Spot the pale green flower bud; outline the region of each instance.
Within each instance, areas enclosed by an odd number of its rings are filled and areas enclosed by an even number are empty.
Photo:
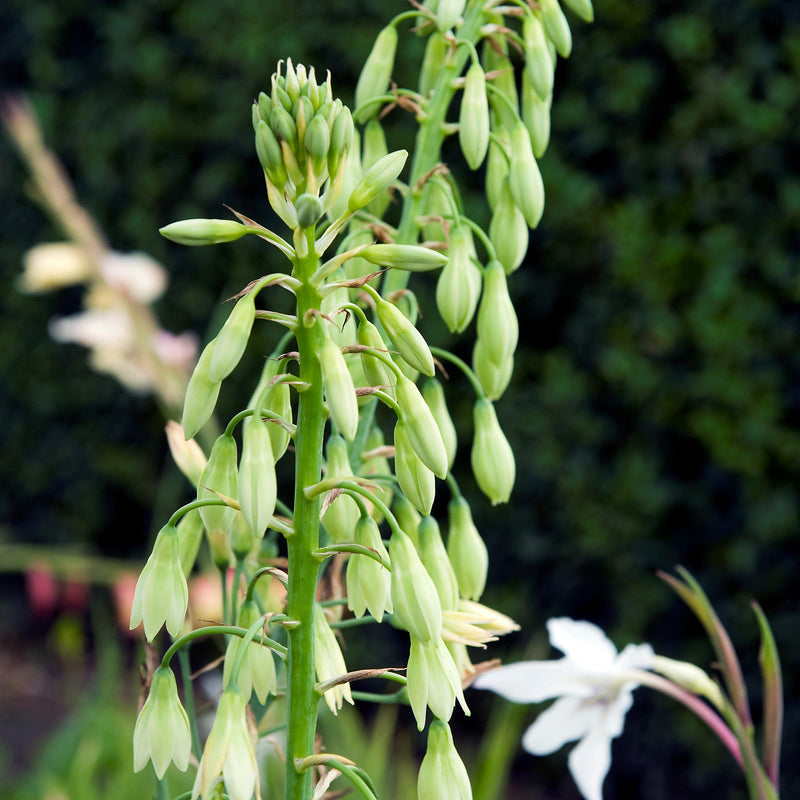
[[[485,71],[500,73],[492,80],[493,84],[506,98],[508,102],[498,102],[493,109],[495,128],[504,127],[514,122],[516,115],[512,110],[517,108],[519,104],[515,76],[515,70],[508,56],[508,44],[505,37],[487,37],[484,42],[482,58]],[[504,25],[503,17],[499,14],[491,13],[487,15],[487,23],[492,24]]]
[[[238,300],[216,338],[209,366],[209,377],[213,382],[221,381],[229,375],[237,365],[243,354],[247,344],[255,317],[255,300],[253,292],[249,292]]]
[[[417,530],[422,517],[419,513],[403,494],[395,494],[392,508],[392,512],[396,519],[399,526],[411,539],[416,546],[418,539]]]
[[[209,372],[215,341],[211,340],[206,346],[200,356],[188,383],[182,416],[182,424],[187,440],[193,438],[208,421],[214,410],[218,398],[221,382],[211,380]]]
[[[270,126],[278,140],[284,140],[291,150],[296,152],[298,143],[297,130],[296,123],[290,112],[282,106],[274,106],[271,115],[270,122]]]
[[[354,134],[354,127],[350,108],[344,107],[338,112],[331,129],[331,136],[327,165],[329,176],[334,182],[353,142]]]
[[[273,425],[263,421],[257,412],[251,419],[246,420],[243,426],[242,443],[242,453],[238,478],[238,498],[243,517],[252,533],[259,538],[263,536],[274,513],[277,495],[277,485],[274,460],[269,429]]]
[[[347,566],[346,576],[348,607],[356,617],[361,617],[367,609],[378,622],[382,621],[384,612],[392,613],[391,590],[391,573],[375,560],[367,556],[351,553]],[[360,517],[355,528],[355,543],[376,551],[386,563],[389,563],[389,554],[382,540],[376,521],[370,517]]]
[[[204,219],[189,219],[172,223],[159,229],[159,233],[166,238],[176,243],[189,246],[201,246],[234,241],[245,235],[248,231],[246,227],[240,223],[230,220]]]
[[[529,14],[523,19],[523,34],[526,63],[525,70],[529,80],[534,89],[543,100],[552,94],[554,82],[554,62],[549,49],[544,28],[539,18],[535,15]]]
[[[447,263],[448,258],[441,253],[429,248],[415,245],[393,244],[373,244],[366,247],[359,252],[360,257],[373,264],[414,272],[427,271],[440,268]]]
[[[322,517],[322,521],[329,536],[336,543],[353,541],[354,532],[359,516],[359,510],[353,498],[345,494],[339,494],[326,509]],[[326,478],[335,479],[352,478],[353,474],[348,455],[347,446],[342,436],[332,435],[328,440],[326,448]]]
[[[391,578],[391,597],[394,610],[393,615],[398,624],[422,643],[429,643],[440,639],[442,628],[442,611],[437,592],[432,580],[428,574],[410,538],[401,531],[394,531],[390,539],[389,546],[392,567]]]
[[[492,505],[508,502],[515,480],[515,461],[513,452],[498,423],[493,404],[486,399],[480,399],[475,403],[473,415],[475,431],[471,456],[472,469],[479,487],[490,500]]]
[[[297,101],[300,96],[301,87],[294,67],[291,59],[288,59],[286,63],[286,75],[284,81],[284,87],[292,102]]]
[[[467,771],[455,749],[449,727],[445,722],[434,720],[429,731],[427,751],[420,768],[418,779],[418,800],[472,800],[472,793]]]
[[[509,186],[515,202],[523,213],[529,226],[534,229],[540,221],[544,208],[544,188],[540,172],[532,151],[530,136],[524,123],[520,122],[511,129],[511,162],[509,174]]]
[[[198,483],[198,499],[214,499],[222,495],[233,499],[237,499],[237,446],[233,436],[223,434],[217,438],[213,446],[207,463]],[[226,532],[231,529],[237,512],[235,508],[225,505],[208,505],[200,508],[200,512],[208,532],[219,530]]]
[[[269,121],[272,108],[272,99],[263,91],[259,93],[256,105],[257,113],[257,120]],[[258,126],[254,116],[254,129]]]
[[[315,602],[313,631],[314,639],[314,653],[315,669],[318,682],[323,683],[346,673],[347,669],[341,650],[335,635],[328,622],[323,609],[319,604]],[[342,705],[344,700],[352,704],[353,702],[349,683],[342,683],[326,691],[323,696],[332,713],[337,714]]]
[[[412,446],[423,463],[438,477],[445,478],[448,467],[447,452],[437,423],[417,386],[410,380],[404,377],[399,378],[395,388],[397,401],[402,413],[402,420],[405,424]]]
[[[425,211],[425,216],[429,218],[423,225],[423,238],[428,241],[445,241],[447,237],[442,222],[434,217],[439,217],[443,219],[452,214],[455,205],[452,190],[449,183],[436,180],[431,180],[424,183],[423,207]]]
[[[375,386],[386,387],[389,392],[393,394],[392,389],[396,381],[395,374],[381,359],[364,351],[361,355],[362,365],[365,377],[369,386]],[[365,320],[359,324],[357,335],[358,343],[363,346],[382,351],[387,355],[387,347],[377,327],[367,320]]]
[[[439,0],[436,12],[436,20],[438,29],[443,32],[447,31],[454,27],[460,20],[466,4],[466,0]]]
[[[447,41],[438,31],[434,31],[428,38],[420,71],[419,82],[419,92],[423,97],[427,97],[433,89],[435,83],[445,66],[450,45]]]
[[[209,547],[212,562],[219,571],[227,570],[231,564],[233,555],[231,547],[230,536],[226,533],[218,529],[211,531],[206,531],[206,537]]]
[[[395,462],[395,472],[400,488],[408,500],[423,514],[429,514],[435,497],[435,478],[433,473],[420,459],[415,450],[409,437],[406,425],[401,421],[397,421],[394,432]]]
[[[364,459],[359,470],[359,474],[368,479],[372,476],[392,476],[392,471],[386,453],[382,452],[385,445],[384,434],[376,424],[370,430],[362,457]],[[391,507],[394,493],[389,482],[382,482],[372,490],[384,503],[387,507]],[[367,500],[366,504],[371,517],[379,524],[383,521],[384,515],[378,508]],[[365,458],[368,453],[369,457]]]
[[[448,521],[449,525],[447,547],[447,553],[458,581],[458,586],[462,596],[478,601],[485,587],[488,569],[488,551],[473,521],[469,504],[463,497],[457,497],[452,499],[448,505]]]
[[[398,37],[397,30],[392,24],[380,31],[358,80],[355,93],[356,121],[362,123],[376,114],[380,107],[381,103],[379,99],[387,90],[391,76],[397,47]]]
[[[322,202],[318,196],[307,193],[304,193],[297,198],[295,202],[295,206],[297,214],[297,220],[299,228],[310,228],[316,225],[324,213],[324,207]]]
[[[171,420],[166,425],[165,430],[169,447],[173,460],[180,470],[193,486],[195,486],[206,463],[206,458],[201,448],[193,438],[187,439],[181,424]]]
[[[652,669],[674,683],[699,696],[707,698],[720,710],[724,707],[725,701],[719,686],[705,671],[692,663],[679,661],[666,657],[655,655],[652,662]]]
[[[326,334],[318,356],[322,373],[322,378],[328,409],[332,420],[341,434],[350,441],[354,439],[358,424],[358,408],[354,384],[343,355],[338,346]]]
[[[181,567],[180,552],[177,530],[172,526],[165,526],[159,533],[154,544],[153,550],[144,567],[137,582],[132,605],[130,625],[131,630],[143,623],[147,640],[151,642],[164,624],[173,637],[178,635],[183,625],[188,603],[188,589],[185,577]]]
[[[408,154],[406,150],[400,150],[390,153],[370,167],[360,179],[350,194],[347,204],[347,209],[351,212],[361,209],[382,193],[397,179],[405,164]]]
[[[286,382],[277,382],[267,394],[265,401],[262,405],[262,409],[267,409],[279,415],[288,422],[292,423],[293,415],[290,387]],[[282,362],[278,360],[269,358],[265,360],[260,379],[248,402],[247,407],[253,407],[271,380],[279,373]],[[267,429],[270,436],[273,454],[276,464],[286,451],[290,437],[289,431],[281,425],[273,422],[267,422]]]
[[[204,524],[197,508],[184,514],[178,523],[177,527],[180,555],[181,568],[186,578],[191,573],[195,563],[204,532]]]
[[[404,314],[394,304],[379,298],[376,302],[376,314],[379,321],[394,347],[411,367],[429,376],[433,376],[435,372],[433,358],[427,343],[422,335]]]
[[[457,578],[443,543],[438,523],[433,517],[428,516],[422,519],[418,527],[419,551],[422,560],[436,587],[443,611],[455,610],[458,604],[459,590]]]
[[[288,179],[280,146],[272,130],[264,118],[258,122],[255,131],[255,143],[257,155],[264,171],[271,182],[280,189],[284,187]]]
[[[377,163],[388,154],[388,148],[383,127],[376,117],[369,120],[363,131],[362,164],[362,169],[367,170]],[[385,189],[381,194],[374,198],[368,205],[367,210],[378,217],[382,217],[390,203],[390,193]]]
[[[585,22],[590,23],[594,21],[594,12],[591,0],[564,0],[566,5]]]
[[[494,362],[485,352],[482,341],[478,339],[475,344],[473,352],[472,366],[489,400],[496,400],[501,396],[507,387],[512,376],[514,363],[513,355],[509,356],[506,360],[500,363]]]
[[[191,753],[191,737],[188,716],[179,699],[174,675],[168,667],[159,667],[153,674],[148,696],[137,718],[133,736],[134,771],[137,772],[144,768],[148,760],[152,760],[157,777],[162,779],[171,761],[181,771],[186,771]]]
[[[489,108],[483,68],[476,61],[467,70],[459,117],[459,140],[466,162],[473,171],[480,166],[484,159],[488,150],[490,125],[489,120]]]
[[[333,197],[329,199],[329,207],[327,211],[328,218],[332,221],[337,219],[348,210],[348,201],[354,189],[362,177],[362,170],[360,160],[360,137],[358,131],[354,129],[352,137],[352,142],[346,153],[339,167],[339,171],[335,180],[335,185],[338,189],[338,193],[334,193]]]
[[[498,257],[508,275],[518,268],[526,256],[529,242],[529,231],[527,223],[523,214],[515,204],[506,180],[503,185],[498,203],[495,207],[490,224],[489,235]]]
[[[276,693],[277,679],[274,658],[270,649],[261,645],[257,637],[249,643],[238,674],[237,685],[247,701],[254,692],[262,704],[266,703],[268,696]],[[237,636],[232,636],[227,646],[223,671],[223,686],[227,688],[231,681],[232,671],[239,651],[243,645],[243,640]],[[252,601],[243,601],[237,613],[236,624],[242,628],[249,629],[261,615],[257,604]]]
[[[541,11],[543,25],[548,36],[554,43],[559,54],[564,58],[568,58],[572,48],[572,38],[568,22],[557,0],[540,0],[539,4]]]
[[[319,112],[311,119],[306,130],[303,144],[310,157],[313,171],[321,180],[327,171],[327,161],[330,144],[330,130],[328,121]]]
[[[454,424],[448,410],[442,385],[435,379],[430,379],[423,384],[422,395],[432,414],[440,431],[447,455],[448,467],[451,468],[454,462],[457,448],[457,436]]]
[[[214,783],[221,773],[225,784],[225,789],[231,800],[251,800],[254,793],[258,796],[258,769],[255,753],[255,737],[251,734],[247,722],[245,697],[237,688],[231,685],[221,695],[213,725],[205,745],[192,792],[192,800],[202,796],[203,800],[207,798]]]
[[[492,139],[489,146],[485,182],[487,200],[492,210],[497,207],[502,193],[502,188],[509,174],[509,162],[502,148],[498,142]],[[507,129],[495,126],[494,134],[506,147],[510,145]]]
[[[542,99],[531,83],[527,72],[523,72],[522,83],[522,119],[530,135],[534,155],[537,159],[543,157],[549,143],[550,133],[550,112],[552,101],[552,94]]]
[[[514,307],[509,295],[504,266],[497,260],[489,262],[484,271],[484,290],[477,316],[477,334],[486,355],[498,365],[514,354],[518,340],[518,323]]]
[[[469,711],[466,705],[457,668],[445,644],[441,638],[429,643],[418,642],[412,634],[409,659],[407,667],[407,688],[409,699],[419,730],[424,728],[427,706],[439,720],[449,721],[457,698],[467,716]]]
[[[242,561],[248,558],[256,543],[256,537],[248,523],[245,520],[242,513],[235,515],[234,522],[231,528],[228,535],[230,539],[231,550],[236,561]]]
[[[464,331],[473,318],[481,292],[482,280],[481,271],[474,261],[475,254],[471,231],[464,225],[458,225],[451,229],[449,259],[440,274],[436,289],[436,303],[441,316],[450,331],[459,333]]]

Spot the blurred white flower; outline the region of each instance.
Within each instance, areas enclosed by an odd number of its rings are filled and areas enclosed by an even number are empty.
[[[125,253],[110,251],[101,259],[99,266],[101,274],[108,284],[137,302],[143,304],[150,304],[162,296],[168,285],[168,276],[163,267],[151,257],[141,252]]]
[[[602,800],[602,785],[611,763],[611,741],[622,733],[625,715],[632,704],[632,692],[637,687],[636,670],[650,668],[655,654],[649,645],[628,645],[620,654],[602,630],[591,623],[564,618],[548,620],[547,627],[551,644],[566,655],[562,659],[539,662],[522,662],[498,668],[479,676],[473,683],[473,687],[492,690],[514,702],[533,703],[555,698],[560,698],[539,716],[523,736],[523,748],[536,755],[553,753],[569,741],[580,740],[567,759],[570,771],[585,800]]]
[[[130,318],[121,307],[103,309],[93,309],[66,317],[56,318],[49,322],[49,332],[56,341],[77,343],[89,348],[99,348],[117,350],[124,350],[131,346],[133,339],[133,332]]]
[[[95,275],[90,261],[80,247],[70,242],[38,244],[25,253],[23,264],[24,270],[18,281],[18,288],[25,292],[41,292],[60,288],[89,280]]]

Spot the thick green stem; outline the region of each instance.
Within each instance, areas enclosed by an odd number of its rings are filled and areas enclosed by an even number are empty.
[[[313,229],[307,236],[309,255],[295,262],[294,276],[302,283],[296,292],[298,325],[296,335],[300,361],[300,378],[310,387],[299,395],[297,422],[295,468],[294,535],[288,539],[289,580],[287,590],[287,615],[300,624],[288,631],[287,690],[288,716],[285,800],[308,800],[312,794],[311,772],[298,773],[295,768],[296,761],[313,754],[317,715],[318,697],[315,691],[313,624],[313,606],[319,562],[312,553],[319,547],[319,498],[307,499],[302,489],[318,482],[321,476],[323,437],[326,414],[324,407],[320,365],[317,356],[323,341],[322,321],[318,318],[308,328],[304,324],[307,312],[320,307],[321,297],[309,280],[320,264],[314,249]]]

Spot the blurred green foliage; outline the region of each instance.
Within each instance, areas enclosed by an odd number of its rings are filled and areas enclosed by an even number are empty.
[[[776,0],[699,0],[692,4],[601,0],[594,26],[574,24],[575,54],[558,67],[551,147],[542,162],[548,207],[525,264],[510,281],[520,313],[522,342],[513,383],[497,410],[519,457],[516,503],[493,509],[477,502],[474,514],[493,555],[487,601],[514,615],[532,637],[552,614],[589,618],[609,629],[618,642],[649,640],[663,654],[707,664],[711,653],[694,620],[652,573],[682,562],[700,579],[741,648],[757,705],[757,629],[746,600],[757,596],[773,624],[785,666],[789,702],[800,691],[796,568],[800,447],[800,172],[800,5]],[[289,4],[171,0],[102,4],[79,0],[9,0],[0,11],[0,73],[7,88],[30,91],[50,143],[62,157],[82,199],[120,250],[146,250],[169,266],[173,284],[157,311],[171,330],[195,329],[202,338],[219,301],[271,266],[256,242],[223,249],[180,250],[157,237],[157,227],[180,217],[223,215],[222,202],[270,224],[249,125],[249,104],[281,56],[331,69],[337,91],[347,101],[376,32],[403,3],[298,0]],[[75,541],[108,553],[144,554],[154,501],[170,505],[160,475],[165,454],[158,414],[146,398],[133,398],[86,366],[83,352],[46,339],[47,318],[79,308],[75,293],[22,297],[11,289],[24,249],[58,235],[24,196],[24,172],[0,140],[0,178],[7,201],[0,222],[0,262],[7,290],[0,295],[0,410],[4,423],[0,479],[4,516],[14,536],[27,541]],[[658,722],[670,707],[658,698],[638,700],[605,797],[640,796],[744,796],[740,779],[698,725],[674,713],[675,726]],[[791,708],[787,717],[784,794],[800,787],[800,715]],[[522,757],[516,768],[574,797],[559,760]],[[394,75],[401,82],[413,82],[420,43],[409,38]],[[482,218],[480,178],[463,172],[467,202]],[[386,120],[390,145],[398,145],[412,123],[395,112]],[[454,410],[469,431],[470,400],[461,392]],[[221,400],[245,393],[234,377]],[[519,639],[495,648],[495,653],[520,652]],[[446,150],[453,169],[460,169],[457,149]]]

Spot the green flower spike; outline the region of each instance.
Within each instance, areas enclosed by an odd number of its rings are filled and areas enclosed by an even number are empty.
[[[515,461],[513,452],[498,423],[493,404],[485,399],[480,399],[474,404],[473,417],[475,430],[471,458],[472,469],[479,487],[490,500],[492,505],[508,502],[515,480]]]
[[[434,720],[429,729],[427,750],[421,766],[418,778],[418,800],[472,800],[472,793],[467,771],[455,749],[449,726],[440,720]]]
[[[153,675],[148,696],[137,718],[133,736],[134,771],[137,772],[143,769],[148,760],[152,760],[157,777],[161,780],[171,762],[181,771],[186,771],[191,751],[191,736],[188,716],[179,699],[174,675],[168,667],[159,667]]]
[[[168,525],[161,529],[157,537],[151,554],[137,581],[132,607],[130,625],[131,630],[143,623],[147,640],[152,641],[164,624],[173,637],[179,634],[183,625],[188,603],[188,587],[181,565],[177,528]]]

